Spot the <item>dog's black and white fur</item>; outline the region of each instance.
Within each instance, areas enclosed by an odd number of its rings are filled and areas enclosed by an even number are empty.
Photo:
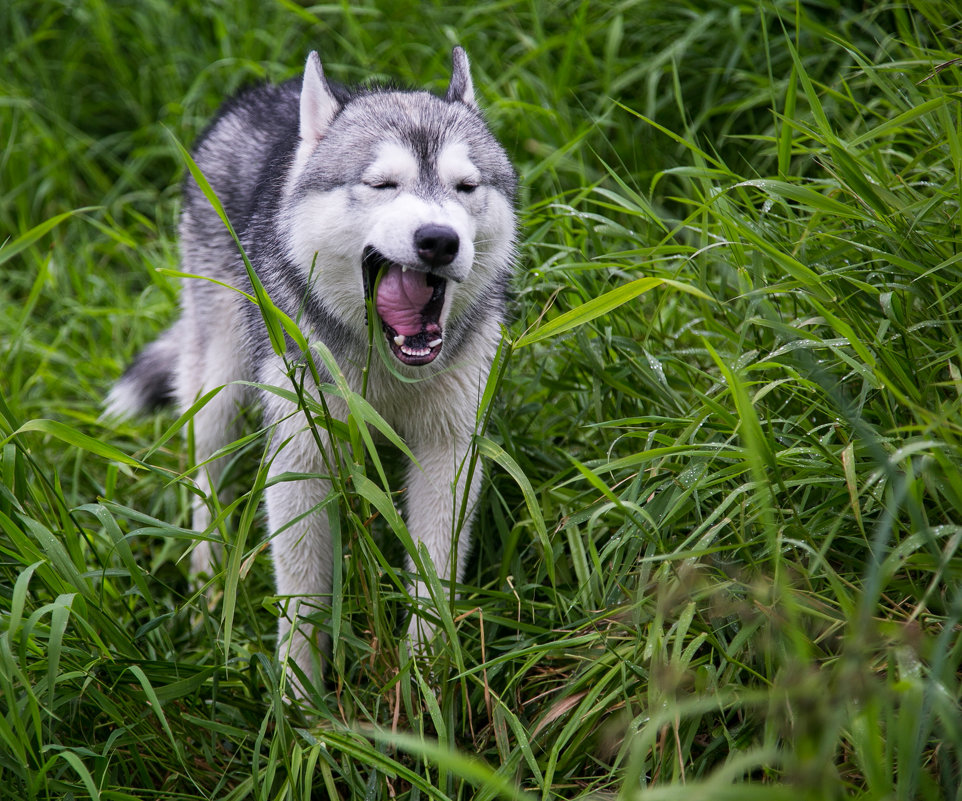
[[[258,278],[275,306],[298,323],[308,342],[328,346],[352,389],[359,392],[369,347],[365,299],[372,297],[389,357],[371,359],[366,398],[405,440],[416,460],[407,469],[405,519],[414,541],[423,544],[441,578],[462,569],[469,541],[470,515],[456,538],[459,505],[474,507],[481,471],[460,470],[472,442],[479,400],[501,334],[507,286],[514,264],[516,176],[507,157],[478,112],[465,51],[455,47],[451,82],[444,96],[387,87],[345,88],[326,81],[317,54],[310,53],[302,79],[252,89],[227,102],[195,147],[194,158],[227,213]],[[172,400],[182,412],[211,390],[222,388],[193,417],[198,487],[208,495],[222,473],[221,461],[207,459],[239,436],[239,409],[258,399],[271,434],[270,478],[295,473],[308,478],[270,482],[266,500],[278,594],[298,598],[306,610],[329,604],[333,555],[325,513],[312,513],[331,491],[325,461],[302,411],[279,393],[251,390],[251,383],[291,389],[291,368],[304,358],[289,338],[283,358],[272,349],[260,308],[248,298],[253,289],[235,241],[195,181],[186,182],[180,232],[183,271],[204,277],[184,280],[179,320],[144,350],[109,393],[107,412],[127,416]],[[313,630],[299,623],[296,603],[279,624],[280,648],[311,676]],[[191,554],[194,573],[209,571],[213,554],[203,540]],[[198,533],[211,529],[210,507],[201,499],[195,504],[193,524]],[[330,391],[324,397],[335,416],[345,420],[348,406]],[[429,635],[412,615],[410,631],[417,641]],[[428,590],[419,581],[414,594],[426,600]]]

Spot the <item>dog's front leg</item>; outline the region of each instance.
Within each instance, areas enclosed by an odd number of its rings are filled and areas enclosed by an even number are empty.
[[[318,508],[330,492],[330,482],[322,477],[326,472],[321,448],[328,448],[327,433],[320,429],[321,447],[312,432],[304,428],[304,416],[297,413],[277,425],[274,436],[279,444],[269,472],[270,484],[266,491],[266,502],[272,539],[271,544],[277,592],[284,604],[278,624],[278,655],[296,664],[309,679],[318,680],[322,652],[326,644],[316,628],[303,618],[330,604],[333,552],[326,512]],[[288,670],[290,693],[297,698],[305,697],[305,689],[293,672]]]
[[[407,477],[406,517],[408,529],[415,545],[426,552],[439,579],[443,581],[462,578],[470,547],[471,522],[481,483],[482,468],[479,460],[472,467],[469,457],[471,432],[465,431],[450,439],[412,442],[412,451],[418,463],[409,466]],[[435,626],[419,615],[412,613],[408,629],[414,644],[422,645],[432,638]],[[431,595],[425,580],[418,579],[411,591],[420,604],[431,604]],[[445,603],[439,597],[437,604]]]

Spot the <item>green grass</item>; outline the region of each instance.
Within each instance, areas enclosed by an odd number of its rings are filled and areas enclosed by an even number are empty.
[[[767,799],[942,799],[962,797],[962,257],[961,10],[956,2],[725,2],[721,0],[465,4],[124,3],[15,0],[0,6],[0,663],[0,798],[20,799]],[[344,468],[333,514],[344,551],[334,601],[336,638],[326,687],[310,697],[311,716],[284,706],[274,639],[276,605],[260,508],[265,437],[238,442],[228,474],[241,492],[222,517],[227,557],[212,610],[187,585],[191,456],[172,415],[116,427],[100,422],[100,400],[126,363],[175,315],[177,184],[187,168],[175,142],[191,143],[224,96],[249,81],[295,75],[310,47],[320,48],[328,74],[348,82],[376,73],[443,88],[452,43],[467,46],[480,100],[522,174],[522,269],[479,454],[489,472],[476,525],[478,545],[459,601],[439,611],[449,635],[430,659],[412,660],[398,638],[407,609],[402,524],[392,518],[396,473]],[[345,446],[364,448],[356,427]]]

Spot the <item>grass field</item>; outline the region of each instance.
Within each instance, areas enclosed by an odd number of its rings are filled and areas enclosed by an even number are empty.
[[[962,217],[962,8],[953,1],[624,0],[620,2],[352,3],[11,0],[0,5],[0,799],[29,799],[685,799],[962,799]],[[100,422],[101,398],[128,362],[176,313],[179,141],[189,146],[225,95],[252,81],[293,76],[316,46],[332,78],[352,82],[376,74],[442,90],[456,42],[468,48],[480,102],[521,173],[521,269],[480,453],[488,474],[476,526],[478,545],[458,601],[438,612],[449,634],[431,659],[412,660],[399,637],[407,607],[402,547],[384,515],[365,514],[403,489],[395,475],[342,476],[339,583],[332,601],[338,628],[326,686],[310,697],[310,714],[284,706],[274,638],[277,611],[260,505],[265,437],[239,442],[228,470],[240,495],[222,519],[226,561],[211,610],[186,582],[192,484],[183,424],[170,415],[118,426]]]

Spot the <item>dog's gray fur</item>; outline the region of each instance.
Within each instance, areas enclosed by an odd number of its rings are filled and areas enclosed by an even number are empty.
[[[505,317],[505,297],[514,262],[516,177],[507,157],[477,110],[466,54],[455,47],[451,80],[445,97],[388,87],[344,88],[327,81],[316,53],[309,55],[302,79],[252,89],[227,102],[194,148],[194,159],[220,200],[262,285],[275,305],[299,324],[309,342],[324,342],[354,390],[359,392],[368,350],[365,297],[377,269],[384,275],[376,303],[392,369],[374,355],[368,380],[367,399],[405,439],[417,461],[407,471],[406,522],[415,542],[423,543],[440,577],[451,576],[452,560],[460,577],[469,541],[470,513],[461,532],[456,532],[459,506],[476,503],[480,468],[469,485],[462,467],[474,432],[478,405]],[[185,279],[179,319],[137,358],[107,397],[108,414],[131,415],[173,401],[182,412],[208,391],[223,387],[193,418],[196,463],[201,464],[239,435],[240,408],[258,399],[271,433],[270,478],[296,473],[309,478],[270,482],[266,498],[278,594],[295,599],[279,625],[279,646],[310,676],[315,635],[307,625],[297,625],[299,603],[307,610],[328,604],[333,555],[325,512],[310,513],[330,492],[323,459],[302,412],[276,392],[253,393],[246,381],[291,389],[291,365],[303,360],[290,339],[283,359],[272,350],[260,308],[235,289],[251,294],[251,283],[234,240],[195,181],[186,181],[180,232],[183,271],[213,280]],[[216,459],[197,472],[197,484],[206,496],[215,487],[223,466]],[[212,554],[204,541],[192,553],[192,570],[199,575],[210,570]],[[211,529],[210,507],[198,500],[192,525],[201,533]],[[341,420],[348,414],[344,400],[329,392],[325,400]],[[431,634],[412,615],[410,631],[417,642]],[[427,589],[418,581],[414,594],[427,600]],[[392,373],[421,380],[406,383]],[[295,694],[305,689],[292,680]]]

